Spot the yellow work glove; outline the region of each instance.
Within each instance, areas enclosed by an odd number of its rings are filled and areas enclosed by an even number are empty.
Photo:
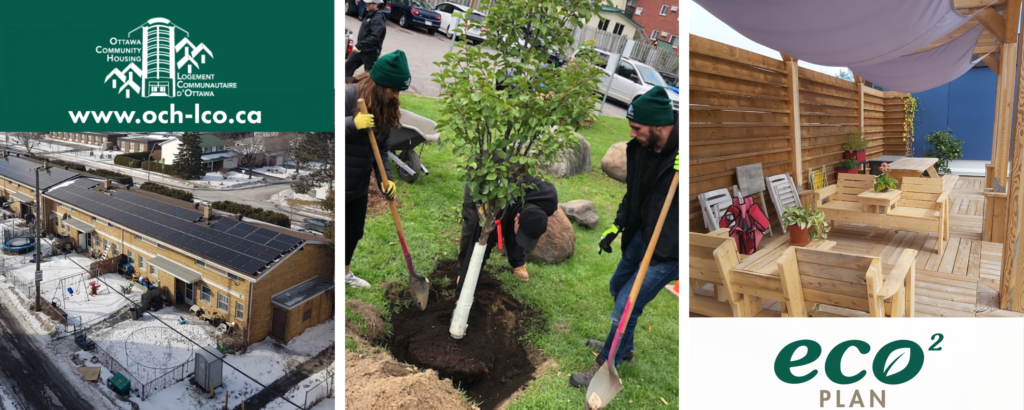
[[[374,115],[369,114],[357,113],[353,120],[357,130],[363,130],[373,128],[375,125]]]
[[[611,245],[618,235],[620,230],[618,226],[613,225],[612,227],[603,232],[599,245],[599,256],[602,252],[608,253],[612,253]]]
[[[395,199],[396,189],[396,184],[392,181],[384,181],[380,183],[380,188],[383,194],[388,201],[392,201]]]
[[[483,204],[478,205],[477,210],[478,208],[478,215],[482,218],[485,213],[487,210],[487,204],[485,203]]]
[[[679,154],[677,153],[674,164],[674,170],[678,171],[679,169]]]

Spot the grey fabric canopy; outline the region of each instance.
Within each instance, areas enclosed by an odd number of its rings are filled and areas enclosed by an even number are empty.
[[[741,34],[758,43],[800,60],[824,66],[864,66],[885,62],[913,52],[941,38],[968,21],[972,17],[960,15],[954,7],[951,0],[925,0],[903,1],[878,0],[838,1],[806,0],[694,0],[706,10]]]
[[[849,66],[850,70],[864,79],[889,90],[910,93],[924,91],[947,83],[961,76],[973,67],[977,60],[972,60],[974,47],[984,30],[983,26],[978,25],[954,40],[941,46],[919,53],[904,56],[878,64],[859,66]]]

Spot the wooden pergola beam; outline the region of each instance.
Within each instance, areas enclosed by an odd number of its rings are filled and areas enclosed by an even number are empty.
[[[955,0],[953,1],[955,9],[965,9],[983,7],[991,5],[989,4],[998,5],[1005,4],[1008,0],[995,0],[994,2],[990,0]]]
[[[999,58],[992,54],[990,54],[983,58],[983,60],[990,69],[998,75],[1000,74],[1000,62]]]
[[[1021,216],[1024,199],[1022,195],[1022,178],[1024,171],[1024,115],[1024,82],[1020,81],[1024,73],[1024,63],[1017,60],[1024,57],[1024,53],[1018,53],[1013,60],[1017,65],[1009,82],[1013,84],[1014,80],[1018,83],[1014,95],[1010,98],[1016,98],[1017,106],[1013,113],[1015,125],[1011,159],[1009,184],[1007,192],[1006,215],[1006,233],[1004,237],[999,292],[1000,309],[1024,312],[1024,276],[1021,272],[1024,256],[1019,239],[1021,223]],[[994,176],[1005,178],[1006,170],[1001,175],[996,170]],[[1011,308],[1010,304],[1011,295],[1014,300]],[[1004,74],[1009,75],[1009,70],[1004,70]],[[1004,61],[1009,56],[1003,56]]]
[[[999,51],[999,45],[987,45],[985,46],[975,46],[973,53],[976,55],[982,55],[993,52]]]
[[[1019,30],[1019,22],[1021,10],[1021,0],[1008,0],[1004,13],[1005,31],[1004,41],[1008,43],[1016,43]]]
[[[985,28],[989,32],[995,35],[1000,42],[1005,42],[1006,32],[1006,24],[1004,19],[998,12],[991,8],[986,8],[973,17],[978,20]]]
[[[788,56],[784,54],[780,53],[781,57],[784,62],[798,62],[798,59]]]
[[[790,125],[790,143],[791,151],[792,171],[795,184],[799,189],[803,190],[803,172],[800,113],[799,80],[799,74],[798,59],[781,54],[787,68],[790,103],[789,123]]]

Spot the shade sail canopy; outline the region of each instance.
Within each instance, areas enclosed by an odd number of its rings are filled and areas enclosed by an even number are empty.
[[[943,37],[969,20],[973,16],[965,16],[956,11],[951,0],[928,0],[906,1],[872,0],[843,1],[794,0],[694,0],[702,7],[741,34],[758,43],[800,60],[824,66],[861,66],[882,63],[913,52]]]
[[[972,59],[974,47],[985,28],[979,25],[947,44],[919,53],[903,56],[883,63],[861,66],[849,66],[851,71],[864,79],[889,90],[910,93],[928,90],[952,81],[964,74],[973,67],[977,60]]]

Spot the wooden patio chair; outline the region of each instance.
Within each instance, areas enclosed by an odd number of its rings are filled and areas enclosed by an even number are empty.
[[[730,286],[727,280],[730,270],[740,263],[739,254],[734,239],[726,235],[704,234],[690,232],[689,268],[691,284],[689,302],[690,312],[709,317],[728,317],[739,316],[734,313],[740,311],[737,302],[741,297],[729,290]],[[714,284],[714,298],[694,294],[694,291],[708,283]]]
[[[915,262],[918,252],[912,249],[904,250],[893,269],[883,278],[881,258],[870,256],[858,255],[796,247],[791,247],[778,260],[782,290],[787,302],[789,315],[793,317],[808,317],[808,304],[820,303],[869,313],[871,317],[914,317]],[[890,300],[887,310],[885,300]]]
[[[703,193],[698,195],[698,200],[700,204],[706,228],[711,232],[719,229],[719,223],[725,210],[732,204],[732,197],[727,189],[719,189]]]
[[[798,207],[802,207],[798,193],[793,180],[788,173],[785,174],[780,174],[765,178],[765,181],[768,186],[769,195],[775,206],[780,223],[783,217],[784,208],[793,206]],[[782,225],[783,233],[787,232],[788,227]]]

